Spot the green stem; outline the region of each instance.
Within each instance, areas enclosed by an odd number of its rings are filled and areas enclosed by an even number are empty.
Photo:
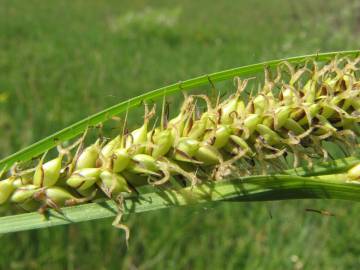
[[[193,188],[185,188],[177,190],[167,190],[155,189],[137,196],[128,197],[125,201],[125,214],[137,213],[178,206],[200,204],[221,201],[265,201],[291,199],[302,199],[307,198],[336,199],[356,201],[360,201],[360,184],[347,182],[345,178],[338,175],[334,175],[326,177],[307,177],[283,175],[270,175],[268,176],[253,176],[221,182],[212,182],[200,185]],[[117,215],[117,208],[113,201],[106,201],[106,202],[86,204],[72,207],[63,208],[63,215],[50,209],[48,219],[44,220],[43,216],[37,213],[31,213],[12,216],[8,216],[0,218],[0,233],[6,233],[48,227],[97,219],[112,217]]]

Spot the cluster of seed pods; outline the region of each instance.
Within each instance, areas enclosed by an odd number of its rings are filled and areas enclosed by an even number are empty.
[[[110,140],[98,139],[94,144],[84,147],[82,140],[74,156],[70,158],[69,150],[61,149],[57,158],[45,162],[45,155],[33,169],[22,170],[14,169],[3,173],[7,178],[0,181],[0,204],[13,203],[26,210],[52,208],[59,209],[63,206],[84,203],[102,196],[117,200],[125,193],[135,192],[137,186],[147,184],[167,186],[171,183],[180,183],[186,185],[195,185],[200,182],[225,179],[236,174],[245,175],[253,173],[252,168],[263,168],[259,173],[267,172],[269,164],[274,167],[291,154],[293,167],[298,166],[301,160],[306,160],[310,166],[315,158],[328,158],[328,153],[322,145],[324,140],[334,142],[349,150],[357,148],[358,142],[360,115],[360,82],[359,78],[360,58],[352,59],[335,59],[322,66],[312,60],[302,67],[295,67],[285,62],[278,66],[274,77],[266,68],[264,79],[258,90],[244,98],[243,92],[247,88],[248,80],[237,79],[238,89],[234,94],[222,101],[213,102],[205,95],[187,95],[177,117],[169,119],[166,102],[163,106],[160,126],[151,128],[150,121],[155,112],[146,109],[143,126],[128,133],[125,127],[121,134]],[[205,111],[199,109],[201,103],[205,104]]]

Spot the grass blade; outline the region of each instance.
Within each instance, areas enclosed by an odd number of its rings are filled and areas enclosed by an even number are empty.
[[[211,182],[194,187],[193,189],[187,188],[176,190],[148,189],[137,196],[128,197],[125,201],[125,214],[145,212],[150,211],[178,206],[208,203],[219,201],[256,201],[311,198],[338,199],[360,201],[360,184],[348,183],[338,175],[331,176],[326,179],[319,179],[315,177],[309,177],[310,173],[306,168],[297,169],[297,175],[282,175],[252,176],[221,182]],[[36,212],[10,216],[0,217],[0,233],[7,233],[49,227],[92,220],[104,218],[112,217],[117,215],[117,208],[113,201],[106,201],[99,203],[92,203],[63,208],[64,216],[50,209],[48,219],[44,221],[44,217]],[[356,163],[360,162],[360,159],[354,158],[347,158],[317,165],[311,170],[313,175],[318,175],[326,169],[331,170],[337,165],[337,174],[341,171],[346,171],[348,167]],[[290,169],[287,173],[291,173]]]

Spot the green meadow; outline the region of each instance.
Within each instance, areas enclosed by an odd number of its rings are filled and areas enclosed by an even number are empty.
[[[153,89],[200,75],[262,61],[311,53],[341,50],[360,49],[360,2],[356,0],[340,1],[309,0],[299,1],[276,0],[272,1],[249,0],[237,1],[189,1],[118,1],[76,0],[72,1],[0,0],[0,159],[87,116],[119,102]],[[358,269],[360,265],[360,205],[352,202],[319,200],[247,203],[225,202],[205,206],[176,208],[129,216],[124,221],[131,228],[130,248],[126,248],[124,233],[112,227],[110,219],[5,235],[0,235],[0,269],[256,269]],[[305,210],[309,208],[329,211],[335,216],[326,216]],[[140,110],[131,115],[129,122],[139,124]]]

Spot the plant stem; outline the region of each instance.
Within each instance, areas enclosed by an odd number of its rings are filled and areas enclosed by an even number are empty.
[[[327,199],[336,199],[356,201],[360,201],[360,183],[350,182],[341,174],[335,174],[324,177],[309,177],[282,175],[254,176],[220,182],[212,182],[204,184],[191,188],[189,187],[177,190],[169,190],[153,189],[152,191],[143,193],[137,196],[131,196],[126,199],[124,209],[125,214],[145,212],[164,208],[168,208],[177,206],[201,204],[219,201],[266,201],[290,199],[318,198]],[[37,212],[4,217],[0,218],[0,233],[6,233],[54,226],[116,216],[117,214],[117,207],[113,201],[104,201],[106,202],[93,203],[64,208],[62,215],[50,209],[47,221]]]

